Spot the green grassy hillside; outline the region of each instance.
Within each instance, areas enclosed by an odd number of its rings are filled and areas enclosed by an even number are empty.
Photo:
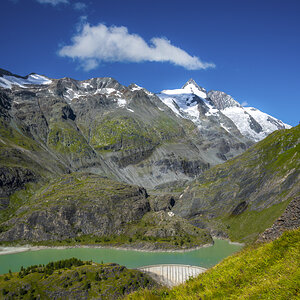
[[[183,300],[190,299],[299,299],[300,295],[300,229],[284,233],[279,239],[267,244],[257,245],[251,246],[232,256],[227,258],[211,269],[195,278],[191,279],[187,282],[170,290],[164,289],[153,291],[141,291],[129,296],[127,299],[179,299]]]

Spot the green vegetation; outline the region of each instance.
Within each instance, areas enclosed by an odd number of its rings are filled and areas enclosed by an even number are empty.
[[[20,147],[24,149],[32,151],[36,151],[41,150],[40,146],[32,139],[30,138],[24,133],[19,130],[17,130],[11,126],[8,125],[6,121],[5,122],[1,116],[0,121],[0,150],[1,152],[15,146]],[[5,163],[5,159],[1,154],[1,157],[0,155],[1,163]]]
[[[39,185],[35,183],[29,183],[25,184],[24,189],[17,191],[10,196],[9,199],[9,206],[5,209],[0,210],[0,218],[1,222],[3,222],[14,216],[15,216],[15,212],[23,205],[27,204],[30,200],[30,198],[34,195],[35,191],[39,188]]]
[[[60,153],[64,154],[69,155],[74,159],[82,157],[86,158],[90,157],[93,151],[78,129],[72,125],[66,122],[58,121],[50,125],[50,130],[48,135],[48,139],[47,144],[48,142],[49,147],[54,149]]]
[[[75,237],[61,240],[49,240],[36,242],[34,241],[29,243],[33,246],[47,246],[51,247],[58,246],[71,246],[86,245],[93,246],[116,247],[120,247],[138,249],[176,250],[187,249],[202,246],[202,245],[212,243],[212,240],[209,234],[199,229],[195,229],[195,235],[182,232],[173,236],[165,236],[163,237],[151,235],[146,236],[140,233],[140,232],[128,234],[115,234],[103,236],[91,235],[79,235]],[[18,245],[28,245],[28,241],[24,240],[20,240],[13,242],[2,242],[1,245],[9,246]]]
[[[32,204],[39,202],[39,205],[46,206],[65,203],[65,201],[70,200],[75,203],[78,201],[82,204],[92,202],[98,199],[106,203],[116,196],[123,198],[129,197],[134,191],[138,189],[137,187],[125,184],[102,177],[97,175],[84,173],[74,173],[65,175],[58,178],[40,188],[33,196],[31,200]]]
[[[299,299],[300,293],[300,229],[284,233],[279,239],[267,244],[250,246],[238,253],[225,259],[220,263],[206,272],[200,275],[196,278],[191,279],[185,283],[172,289],[163,289],[152,291],[143,290],[131,295],[126,299],[214,299]]]
[[[125,234],[131,238],[131,246],[142,243],[147,244],[152,244],[154,243],[157,248],[168,249],[181,249],[197,247],[207,244],[211,244],[213,241],[209,233],[205,230],[200,229],[192,225],[186,220],[172,214],[170,215],[166,212],[161,211],[157,212],[149,212],[145,214],[141,220],[132,223],[127,226],[126,225]]]
[[[55,262],[51,262],[46,265],[33,266],[26,268],[21,267],[20,272],[6,274],[0,276],[0,298],[3,299],[62,299],[72,299],[76,298],[93,299],[97,298],[106,299],[117,299],[127,294],[142,288],[151,288],[159,286],[150,277],[136,270],[131,270],[116,264],[100,264],[92,262],[84,262],[75,258]]]
[[[247,210],[243,213],[239,215],[235,216],[228,216],[222,219],[222,223],[226,225],[226,228],[229,235],[230,240],[235,241],[239,241],[249,243],[257,238],[259,234],[267,228],[271,227],[274,222],[274,219],[278,218],[284,211],[289,202],[290,201],[286,201],[267,208],[260,211],[251,211]]]
[[[118,116],[115,118],[107,117],[100,121],[93,131],[93,134],[90,142],[93,147],[98,150],[127,150],[136,149],[137,147],[148,148],[152,148],[158,145],[163,141],[170,141],[183,135],[183,131],[173,119],[164,116],[154,119],[148,125],[141,121],[127,116]]]

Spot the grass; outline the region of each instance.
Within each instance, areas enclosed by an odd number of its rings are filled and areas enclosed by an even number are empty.
[[[250,246],[238,253],[225,259],[220,263],[206,272],[172,289],[162,289],[154,291],[150,291],[144,290],[128,296],[127,299],[214,299],[299,299],[300,295],[300,229],[284,233],[280,238],[268,244],[255,245]]]
[[[14,216],[16,211],[23,205],[27,204],[30,200],[30,199],[34,194],[35,190],[39,187],[39,185],[35,183],[26,183],[24,189],[17,191],[10,196],[10,199],[8,208],[0,210],[0,217],[1,223],[2,223],[11,218]]]
[[[260,233],[264,231],[267,228],[271,227],[275,220],[283,213],[289,202],[290,201],[286,201],[267,208],[260,211],[255,211],[247,210],[241,214],[237,216],[228,216],[221,219],[222,223],[226,225],[227,231],[229,235],[230,240],[235,241],[250,243],[255,241]]]

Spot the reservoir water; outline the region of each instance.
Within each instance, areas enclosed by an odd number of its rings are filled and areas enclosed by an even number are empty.
[[[123,250],[104,248],[78,248],[56,249],[45,249],[34,251],[29,251],[18,253],[0,255],[0,274],[8,273],[9,269],[13,272],[19,271],[21,266],[26,267],[31,265],[46,264],[51,261],[55,261],[75,257],[84,260],[90,260],[101,263],[101,262],[108,263],[113,262],[131,268],[135,268],[148,265],[159,264],[182,264],[198,266],[206,268],[212,267],[224,258],[241,249],[242,245],[232,244],[224,240],[215,239],[215,242],[213,246],[187,252],[145,252],[130,250]]]

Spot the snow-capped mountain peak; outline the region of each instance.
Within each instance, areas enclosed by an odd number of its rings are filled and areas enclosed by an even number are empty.
[[[201,88],[191,77],[183,86],[182,89],[189,93],[192,93],[202,98],[206,98],[206,88],[205,90],[202,86]]]
[[[190,79],[183,85],[182,90],[183,90],[187,93],[195,94],[196,95],[201,98],[204,98],[204,100],[207,96],[206,90],[198,85],[193,79]]]
[[[14,85],[24,88],[26,88],[26,85],[45,85],[53,83],[50,79],[44,76],[33,73],[24,77],[16,75],[2,69],[0,69],[0,87],[11,89]]]
[[[265,137],[272,132],[279,129],[290,128],[291,126],[254,108],[243,107],[229,95],[221,91],[212,90],[208,92],[197,84],[193,79],[190,79],[181,89],[163,90],[158,96],[164,104],[170,107],[177,116],[189,119],[195,123],[201,131],[205,122],[209,122],[208,118],[213,122],[219,122],[220,126],[230,132],[226,126],[224,127],[224,122],[233,126],[244,136],[251,140],[256,141],[262,140]]]

